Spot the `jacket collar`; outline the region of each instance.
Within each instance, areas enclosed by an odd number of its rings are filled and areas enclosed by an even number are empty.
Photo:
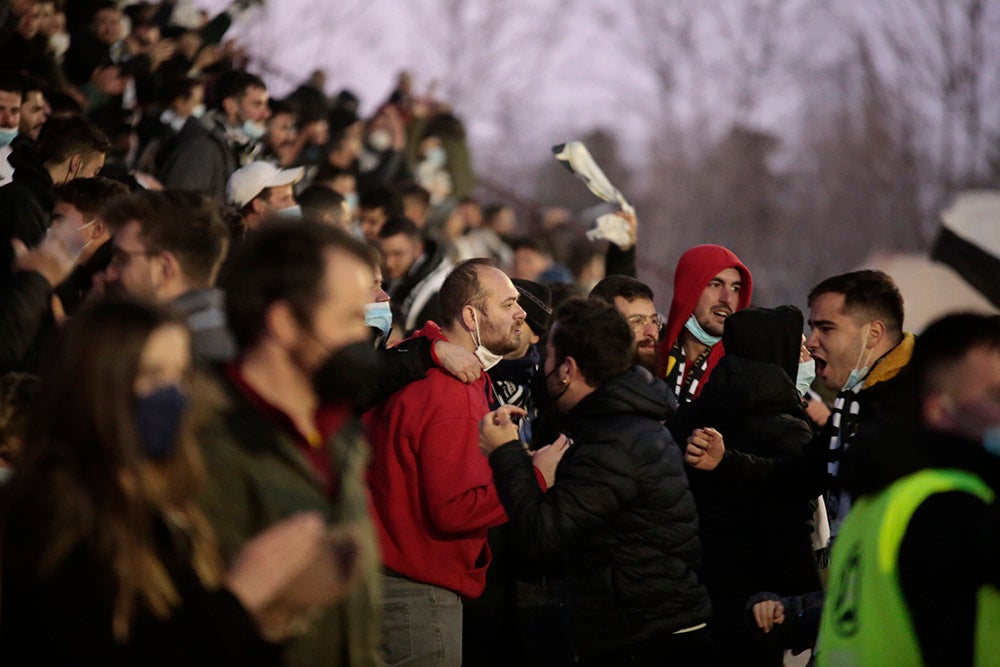
[[[890,380],[898,375],[909,362],[913,354],[916,338],[911,332],[904,332],[902,340],[891,350],[877,360],[864,381],[861,389],[866,389],[878,383]]]

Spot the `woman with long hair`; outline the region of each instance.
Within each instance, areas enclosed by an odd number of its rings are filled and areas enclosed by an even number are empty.
[[[298,515],[277,524],[252,541],[226,572],[213,533],[197,502],[202,469],[199,452],[190,435],[201,415],[217,401],[209,385],[191,372],[190,335],[181,323],[153,307],[130,301],[106,301],[82,309],[67,326],[50,354],[25,440],[23,457],[0,502],[0,656],[4,664],[252,665],[280,663],[280,646],[270,641],[285,638],[307,607],[326,603],[341,593],[330,577],[316,574],[331,562],[327,529],[319,515]]]

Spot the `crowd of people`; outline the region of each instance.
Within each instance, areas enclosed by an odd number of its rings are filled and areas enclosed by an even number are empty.
[[[185,1],[3,0],[0,7],[0,656],[10,665],[590,665],[776,665],[805,650],[821,665],[995,665],[1000,647],[1000,317],[966,312],[944,316],[916,336],[904,328],[904,300],[890,275],[869,269],[832,275],[802,295],[809,308],[753,302],[753,270],[723,245],[698,245],[680,256],[669,302],[637,277],[635,253],[643,227],[632,211],[618,211],[626,234],[592,243],[564,210],[549,209],[529,226],[509,204],[481,204],[462,123],[445,102],[416,94],[407,73],[369,118],[349,90],[327,98],[319,71],[283,99],[273,99],[226,30],[261,0],[237,0],[212,17]]]

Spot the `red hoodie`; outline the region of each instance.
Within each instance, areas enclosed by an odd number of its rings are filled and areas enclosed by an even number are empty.
[[[737,311],[746,307],[750,304],[752,289],[752,278],[749,270],[734,253],[722,246],[707,244],[693,247],[684,253],[679,260],[675,271],[673,297],[667,320],[665,334],[662,339],[658,356],[660,377],[666,376],[666,364],[671,349],[681,333],[709,282],[722,271],[728,268],[735,268],[741,275],[743,284],[739,294]],[[707,367],[699,382],[695,395],[699,394],[706,383],[712,370],[725,353],[721,342],[712,347],[707,362]]]
[[[384,564],[390,569],[410,579],[448,589],[470,598],[479,597],[485,586],[485,571],[491,559],[487,541],[487,529],[508,521],[499,499],[488,462],[479,449],[479,421],[489,411],[485,395],[486,373],[469,385],[438,369],[431,369],[423,379],[408,385],[367,414],[367,430],[373,453],[368,479]],[[433,339],[445,339],[439,328],[431,322],[419,333]]]

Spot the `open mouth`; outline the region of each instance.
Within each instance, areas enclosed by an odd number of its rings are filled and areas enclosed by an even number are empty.
[[[815,362],[816,374],[820,376],[823,375],[824,370],[827,366],[827,362],[820,358],[814,355],[813,358]]]
[[[719,308],[712,310],[712,314],[723,319],[727,318],[731,314],[731,310],[723,307],[724,308]]]

